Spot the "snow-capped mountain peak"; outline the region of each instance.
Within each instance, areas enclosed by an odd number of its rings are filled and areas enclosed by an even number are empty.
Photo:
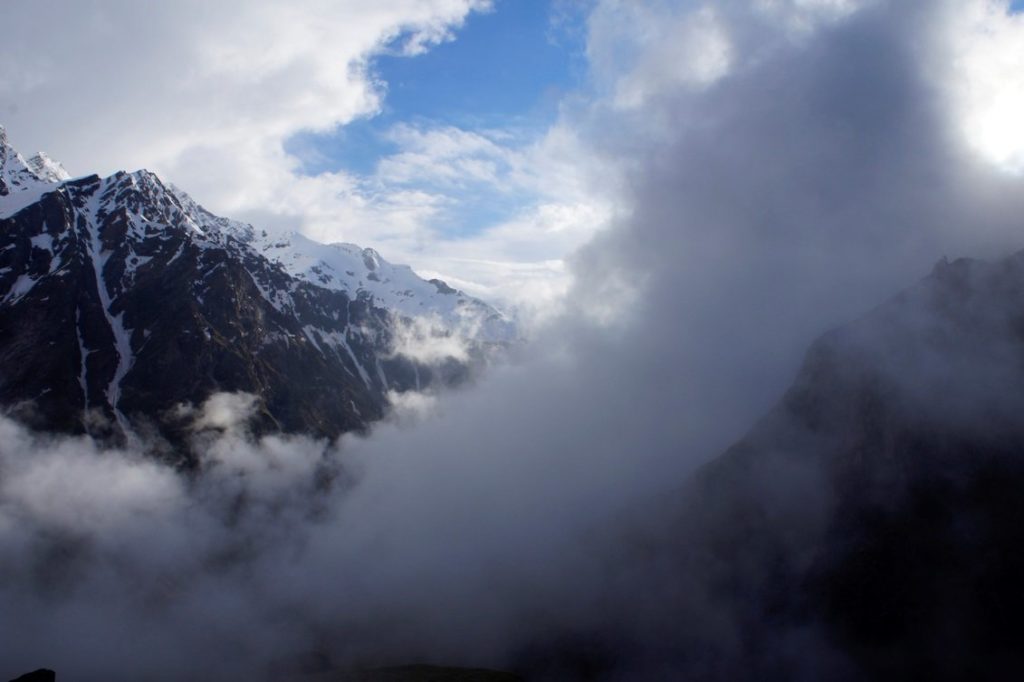
[[[212,230],[239,240],[245,243],[253,242],[255,232],[254,228],[249,224],[217,216],[209,211],[199,204],[187,193],[172,183],[164,185],[168,192],[176,199],[184,211],[202,231]]]
[[[511,319],[490,305],[451,287],[441,280],[424,280],[410,266],[389,263],[376,250],[342,242],[322,244],[294,231],[276,234],[265,231],[254,231],[251,242],[255,249],[268,259],[279,264],[293,277],[327,289],[342,291],[353,298],[368,299],[376,306],[390,310],[403,317],[438,327],[456,335],[483,342],[502,343],[514,341],[517,337],[516,325]]]
[[[71,179],[71,176],[60,162],[53,159],[44,152],[40,151],[27,162],[28,166],[41,180],[56,183]]]
[[[195,235],[197,246],[221,246],[232,240],[247,246],[297,279],[330,290],[343,292],[352,299],[361,299],[398,317],[413,322],[419,330],[484,343],[509,343],[519,338],[515,322],[491,305],[451,287],[439,279],[426,280],[415,273],[410,266],[391,264],[375,250],[348,243],[321,244],[297,232],[282,233],[256,229],[245,223],[214,215],[183,191],[145,170],[120,172],[102,181],[102,190],[97,193],[98,208],[126,207],[133,235],[150,234],[154,224],[181,226]],[[71,178],[63,166],[42,152],[27,160],[10,145],[5,129],[0,125],[0,218],[11,216]]]
[[[59,183],[67,180],[71,177],[61,164],[42,152],[27,160],[10,144],[5,128],[0,124],[0,218],[9,215],[35,201],[43,194],[54,189]]]
[[[17,331],[0,337],[0,407],[32,406],[25,414],[41,427],[103,437],[125,437],[138,428],[155,428],[167,441],[187,450],[180,404],[199,405],[215,391],[249,392],[263,401],[259,428],[310,433],[329,438],[364,428],[385,414],[394,392],[431,390],[463,381],[518,338],[514,323],[493,307],[435,280],[423,280],[408,266],[391,264],[376,251],[345,243],[321,244],[298,233],[275,234],[210,213],[187,194],[145,170],[69,179],[61,166],[42,153],[26,162],[0,131],[0,328]]]

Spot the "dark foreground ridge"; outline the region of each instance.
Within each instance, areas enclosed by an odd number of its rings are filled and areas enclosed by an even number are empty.
[[[11,682],[55,682],[56,678],[56,673],[52,670],[42,668],[20,676],[10,681]]]
[[[511,673],[475,668],[461,668],[424,665],[408,665],[355,671],[335,672],[327,672],[304,677],[294,682],[523,682],[522,678]]]

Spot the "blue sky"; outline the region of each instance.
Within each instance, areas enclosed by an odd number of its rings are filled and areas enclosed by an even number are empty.
[[[496,0],[492,11],[473,13],[452,40],[413,57],[400,55],[403,36],[370,63],[371,72],[387,87],[380,114],[355,121],[326,134],[302,133],[285,142],[285,149],[302,160],[302,172],[313,175],[328,171],[346,171],[369,179],[380,160],[402,150],[392,134],[396,126],[406,125],[425,130],[452,127],[501,139],[501,144],[515,149],[536,139],[557,119],[559,102],[566,93],[577,87],[584,74],[582,18],[584,2],[568,3],[563,0]],[[473,233],[522,211],[529,198],[493,188],[474,186],[455,193],[448,187],[444,193],[452,202],[445,230],[449,235]],[[435,193],[440,189],[427,178],[408,187]]]

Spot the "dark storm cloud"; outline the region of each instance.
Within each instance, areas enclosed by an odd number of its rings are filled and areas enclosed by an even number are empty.
[[[876,3],[792,42],[770,34],[733,3],[720,10],[737,54],[730,74],[712,84],[653,92],[639,112],[597,106],[579,123],[605,157],[627,169],[629,216],[576,255],[569,310],[537,339],[523,361],[494,371],[481,385],[442,397],[435,414],[412,427],[383,424],[368,439],[346,438],[335,448],[300,438],[253,441],[236,428],[208,441],[209,473],[191,482],[129,453],[99,453],[82,440],[34,440],[4,421],[0,518],[2,640],[18,644],[0,654],[3,672],[47,664],[84,677],[181,677],[215,669],[235,677],[288,654],[319,647],[337,661],[425,660],[500,666],[540,642],[608,629],[664,644],[664,665],[647,658],[644,671],[713,673],[715,656],[741,651],[735,612],[701,592],[713,567],[684,573],[624,527],[635,513],[657,537],[661,497],[679,488],[693,469],[731,443],[780,395],[811,339],[919,279],[942,254],[987,255],[1016,247],[1024,200],[1019,181],[974,161],[956,141],[943,95],[928,71],[936,52],[936,3]],[[766,469],[761,493],[784,499],[791,490],[814,490],[815,469]],[[783,632],[774,641],[783,653],[812,649],[823,661],[817,671],[843,669],[814,632]],[[829,500],[802,500],[784,519],[813,533]],[[676,658],[691,635],[707,657]],[[323,486],[323,468],[346,473],[329,492]],[[242,415],[245,403],[221,399],[220,408]],[[650,130],[630,130],[646,117],[659,123]]]

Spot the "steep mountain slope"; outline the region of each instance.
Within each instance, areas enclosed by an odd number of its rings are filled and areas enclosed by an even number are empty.
[[[156,432],[178,447],[185,441],[189,404],[198,404],[217,391],[246,391],[259,397],[257,428],[332,436],[362,428],[382,416],[388,404],[387,393],[458,380],[486,355],[486,345],[468,337],[468,356],[428,363],[395,353],[395,340],[411,320],[355,287],[325,287],[294,277],[256,250],[256,231],[250,226],[213,216],[179,190],[171,190],[149,171],[68,180],[45,156],[27,163],[2,139],[4,195],[0,197],[0,402],[37,427],[120,438],[131,432]],[[482,303],[488,314],[501,315]]]

